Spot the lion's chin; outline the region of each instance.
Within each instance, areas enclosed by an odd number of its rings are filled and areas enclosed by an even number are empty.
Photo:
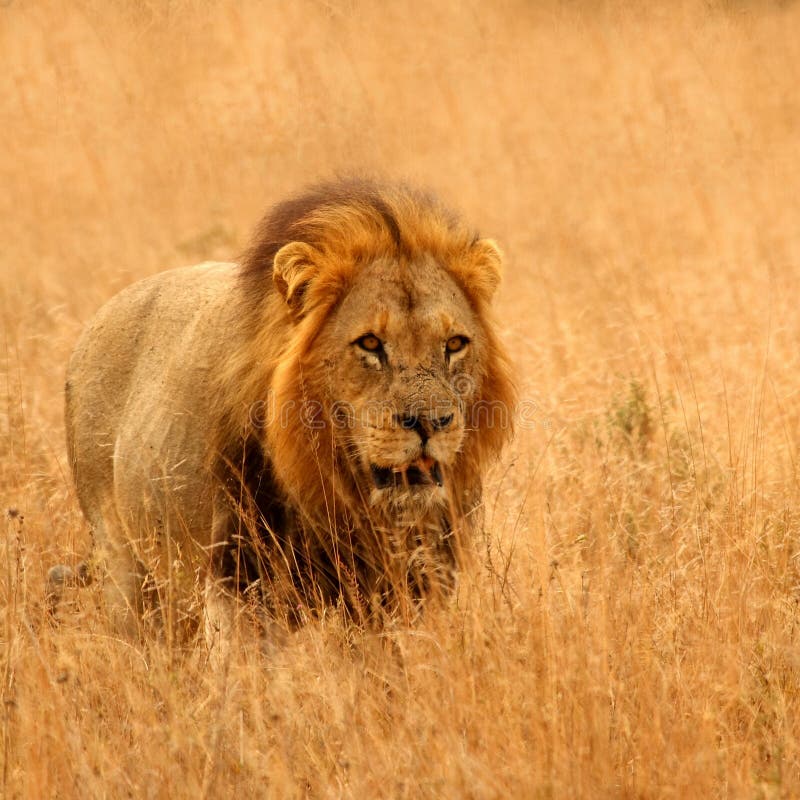
[[[377,513],[376,521],[381,521],[391,527],[412,527],[423,523],[433,512],[439,514],[447,501],[444,489],[435,485],[379,489],[373,489],[370,496],[371,510]]]

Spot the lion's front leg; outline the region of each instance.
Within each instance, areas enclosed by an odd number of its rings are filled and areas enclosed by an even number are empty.
[[[261,650],[269,651],[284,639],[284,633],[278,626],[264,603],[260,588],[262,577],[249,541],[250,531],[247,521],[242,518],[239,507],[221,487],[216,493],[213,506],[211,557],[204,587],[203,629],[210,660],[220,666],[228,662],[234,648],[256,644]]]

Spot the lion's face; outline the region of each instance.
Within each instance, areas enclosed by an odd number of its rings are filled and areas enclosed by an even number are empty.
[[[449,476],[464,442],[467,425],[465,414],[484,373],[485,344],[482,326],[455,280],[431,258],[418,263],[402,264],[387,258],[362,268],[358,280],[340,302],[317,338],[315,356],[325,362],[327,402],[339,445],[361,493],[374,506],[389,506],[394,514],[401,510],[425,509],[446,500]]]
[[[312,524],[327,528],[336,520],[379,519],[390,529],[431,526],[441,532],[442,520],[458,523],[479,503],[482,475],[509,437],[514,394],[509,362],[495,330],[491,305],[501,277],[502,255],[493,240],[481,238],[428,196],[406,189],[348,183],[328,193],[280,206],[267,222],[244,270],[244,286],[264,303],[248,330],[257,332],[249,353],[268,370],[254,369],[244,355],[236,359],[239,367],[231,379],[244,403],[267,392],[275,412],[268,415],[263,446],[282,490]],[[262,293],[266,277],[271,277],[273,292]]]

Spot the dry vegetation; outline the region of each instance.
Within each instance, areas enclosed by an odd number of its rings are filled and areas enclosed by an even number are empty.
[[[644,12],[619,2],[415,2],[128,2],[0,1],[0,287],[0,503],[20,513],[8,519],[0,553],[2,788],[8,797],[630,797],[787,797],[800,795],[800,512],[798,482],[800,295],[800,7],[783,3],[663,3]],[[263,208],[309,180],[351,168],[407,177],[433,187],[501,241],[509,258],[500,316],[529,401],[527,421],[493,480],[488,499],[490,535],[454,609],[428,616],[419,628],[372,636],[348,628],[337,615],[305,629],[271,659],[243,647],[225,674],[210,674],[201,653],[157,641],[140,650],[112,635],[90,590],[57,629],[44,625],[41,607],[47,567],[82,555],[90,543],[68,479],[61,414],[63,367],[81,326],[104,299],[135,278],[179,264],[237,254]]]

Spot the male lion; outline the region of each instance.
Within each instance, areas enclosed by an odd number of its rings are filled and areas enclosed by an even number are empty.
[[[94,571],[103,575],[106,607],[120,628],[134,634],[148,608],[171,625],[187,612],[188,589],[205,582],[208,635],[224,625],[232,596],[252,597],[267,614],[295,624],[329,604],[339,604],[361,622],[380,621],[384,614],[415,608],[421,598],[448,591],[471,531],[480,523],[481,474],[511,433],[509,415],[514,399],[508,361],[491,322],[490,302],[500,279],[501,256],[493,241],[479,238],[429,195],[401,186],[352,179],[322,185],[277,206],[264,220],[240,264],[209,263],[169,271],[138,282],[108,301],[79,339],[66,373],[66,420],[68,451],[80,504],[94,534],[95,553],[76,573],[63,566],[50,571],[51,598],[56,601],[65,582],[86,582]]]

